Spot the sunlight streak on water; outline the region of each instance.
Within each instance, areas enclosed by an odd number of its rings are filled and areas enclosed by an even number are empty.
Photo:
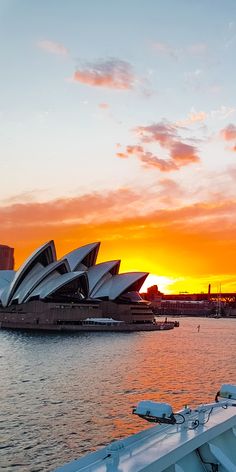
[[[213,400],[216,392],[222,383],[236,383],[236,366],[235,362],[236,342],[236,320],[181,318],[180,327],[170,331],[134,333],[95,333],[63,335],[21,333],[21,332],[0,331],[0,397],[1,405],[0,428],[0,442],[1,470],[21,472],[51,471],[56,467],[85,453],[106,444],[111,441],[149,427],[146,423],[131,414],[132,406],[142,399],[166,401],[172,404],[175,411],[187,403],[192,405]],[[200,333],[196,332],[199,321],[201,325]]]

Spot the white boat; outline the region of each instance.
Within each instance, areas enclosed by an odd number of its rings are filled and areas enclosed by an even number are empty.
[[[121,440],[112,443],[106,447],[56,469],[56,472],[218,472],[236,472],[236,386],[225,384],[218,393],[214,403],[202,405],[192,410],[186,407],[178,413],[174,413],[171,406],[167,404],[148,401],[142,401],[134,408],[133,413],[148,421],[160,424]]]

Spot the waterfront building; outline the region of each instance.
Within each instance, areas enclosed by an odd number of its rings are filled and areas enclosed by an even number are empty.
[[[85,324],[86,319],[97,318],[110,318],[124,322],[137,328],[138,325],[150,327],[154,322],[154,315],[149,302],[142,300],[139,291],[149,272],[141,272],[119,273],[120,260],[106,261],[96,265],[100,242],[91,243],[74,250],[57,260],[55,242],[51,240],[35,250],[24,262],[16,272],[12,270],[0,270],[0,323],[2,327],[32,327],[61,330],[62,328],[81,329]]]
[[[14,268],[14,248],[12,248],[6,245],[0,245],[0,270],[13,270]]]

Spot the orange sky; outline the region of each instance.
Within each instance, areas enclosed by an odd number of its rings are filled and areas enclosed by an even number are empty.
[[[81,245],[101,240],[101,245],[98,262],[121,258],[121,272],[130,271],[148,271],[152,276],[146,284],[160,283],[160,289],[170,292],[187,291],[207,291],[208,283],[212,283],[212,290],[216,292],[221,282],[222,291],[236,291],[236,270],[235,265],[236,243],[236,231],[232,221],[236,210],[236,200],[213,199],[209,201],[171,209],[164,209],[142,212],[145,207],[145,196],[130,189],[124,188],[116,191],[87,194],[79,197],[60,199],[42,203],[29,201],[0,207],[1,243],[15,247],[16,268],[38,246],[50,239],[54,239],[58,257]]]
[[[2,46],[0,84],[2,95],[0,105],[1,141],[0,242],[14,247],[17,268],[35,248],[54,238],[59,256],[87,243],[101,241],[99,261],[121,258],[121,271],[146,271],[152,274],[145,285],[157,283],[162,291],[207,291],[210,282],[213,290],[236,290],[236,159],[236,84],[235,79],[236,1],[214,2],[214,15],[211,0],[164,2],[151,0],[108,2],[84,2],[45,2],[25,0],[23,9],[20,2],[3,2],[0,35]]]

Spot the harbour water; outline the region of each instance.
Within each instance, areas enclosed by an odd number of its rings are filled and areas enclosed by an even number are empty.
[[[130,333],[88,333],[59,335],[6,331],[0,331],[0,471],[33,472],[51,472],[58,466],[106,444],[112,441],[151,426],[131,414],[132,406],[142,399],[166,401],[172,404],[174,412],[186,404],[196,405],[202,402],[211,401],[222,383],[236,383],[236,320],[180,318],[180,327],[170,331],[165,331]]]

